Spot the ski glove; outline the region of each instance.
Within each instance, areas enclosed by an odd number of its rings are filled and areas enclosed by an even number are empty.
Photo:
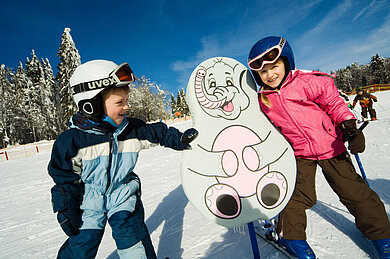
[[[356,124],[356,120],[354,119],[350,119],[352,120],[346,120],[340,123],[339,126],[343,134],[343,142],[348,141],[349,145],[348,144],[348,148],[352,154],[362,153],[365,149],[365,138],[363,133],[362,130],[357,129]]]
[[[188,128],[190,129],[185,130],[180,140],[183,145],[184,148],[182,149],[189,149],[192,147],[188,144],[191,142],[198,136],[198,132],[197,130],[193,128]]]
[[[64,210],[58,211],[57,215],[57,219],[62,229],[65,233],[66,235],[71,236],[77,235],[79,233],[79,229],[81,225],[81,219],[82,211],[79,209],[70,209],[68,210]]]
[[[377,102],[377,99],[373,99],[374,102]]]

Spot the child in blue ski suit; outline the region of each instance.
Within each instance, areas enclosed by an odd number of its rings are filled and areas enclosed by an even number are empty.
[[[292,50],[285,38],[272,36],[261,39],[251,49],[248,59],[248,65],[256,82],[261,88],[259,92],[259,102],[263,111],[267,116],[281,131],[293,148],[297,163],[297,176],[295,188],[292,197],[279,216],[277,230],[280,237],[278,243],[286,248],[290,253],[299,258],[315,258],[315,254],[306,241],[306,215],[305,210],[310,208],[316,204],[315,177],[317,166],[320,166],[327,182],[339,197],[341,201],[355,218],[356,226],[371,242],[376,252],[380,258],[390,258],[390,224],[384,206],[379,197],[356,172],[343,141],[349,141],[348,147],[352,154],[362,153],[365,148],[365,139],[362,131],[356,128],[356,119],[339,96],[338,92],[330,75],[316,71],[305,71],[296,69]]]
[[[127,103],[129,90],[128,85],[136,79],[127,63],[118,66],[113,62],[102,60],[94,60],[78,66],[70,79],[74,99],[80,111],[71,118],[69,129],[63,132],[56,140],[53,146],[51,158],[48,167],[49,174],[53,179],[55,184],[51,191],[53,208],[62,229],[69,237],[58,252],[58,258],[94,258],[96,254],[103,235],[107,220],[112,229],[112,235],[116,243],[119,258],[157,258],[146,226],[144,222],[144,210],[141,199],[141,186],[139,177],[133,172],[140,150],[159,144],[177,150],[183,150],[189,148],[189,143],[196,137],[197,133],[195,129],[188,129],[184,134],[172,127],[168,128],[163,122],[148,124],[138,119],[126,118],[125,114],[129,107]]]

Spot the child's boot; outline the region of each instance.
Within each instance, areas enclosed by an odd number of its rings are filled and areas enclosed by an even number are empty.
[[[390,238],[386,238],[388,239],[372,240],[371,239],[371,243],[378,258],[381,259],[389,259],[390,257]]]
[[[278,241],[278,244],[286,248],[287,251],[292,255],[298,258],[299,259],[307,259],[316,258],[314,252],[309,245],[306,240],[293,240],[280,238]]]
[[[370,119],[373,121],[377,120],[377,118],[373,117]]]

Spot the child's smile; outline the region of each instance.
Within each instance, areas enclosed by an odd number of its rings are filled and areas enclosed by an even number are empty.
[[[127,101],[128,101],[128,92],[126,91],[116,91],[112,93],[104,100],[104,110],[105,114],[109,117],[118,125],[120,125],[124,117],[126,112],[129,108]]]
[[[276,62],[271,64],[267,64],[259,71],[258,72],[263,83],[267,85],[272,88],[276,88],[281,84],[283,79],[284,79],[285,73],[285,66],[283,60],[284,59],[279,58]]]

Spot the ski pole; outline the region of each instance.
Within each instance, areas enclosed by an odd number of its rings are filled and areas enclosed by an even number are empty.
[[[251,222],[247,223],[249,234],[251,242],[252,248],[254,259],[260,259],[260,255],[258,246],[255,232],[253,222]]]
[[[352,111],[354,114],[356,118],[358,118],[358,114],[357,113],[353,108]]]
[[[369,184],[364,170],[362,164],[360,160],[360,158],[358,154],[355,154],[355,158],[359,167],[360,171],[368,186],[370,187],[370,185]]]
[[[361,173],[361,174],[365,180],[368,186],[370,186],[367,179],[364,169],[361,162],[360,158],[358,154],[355,154],[355,158],[356,160]],[[361,131],[368,125],[368,121],[365,121],[361,126],[360,128],[359,126],[359,130],[361,130]]]

